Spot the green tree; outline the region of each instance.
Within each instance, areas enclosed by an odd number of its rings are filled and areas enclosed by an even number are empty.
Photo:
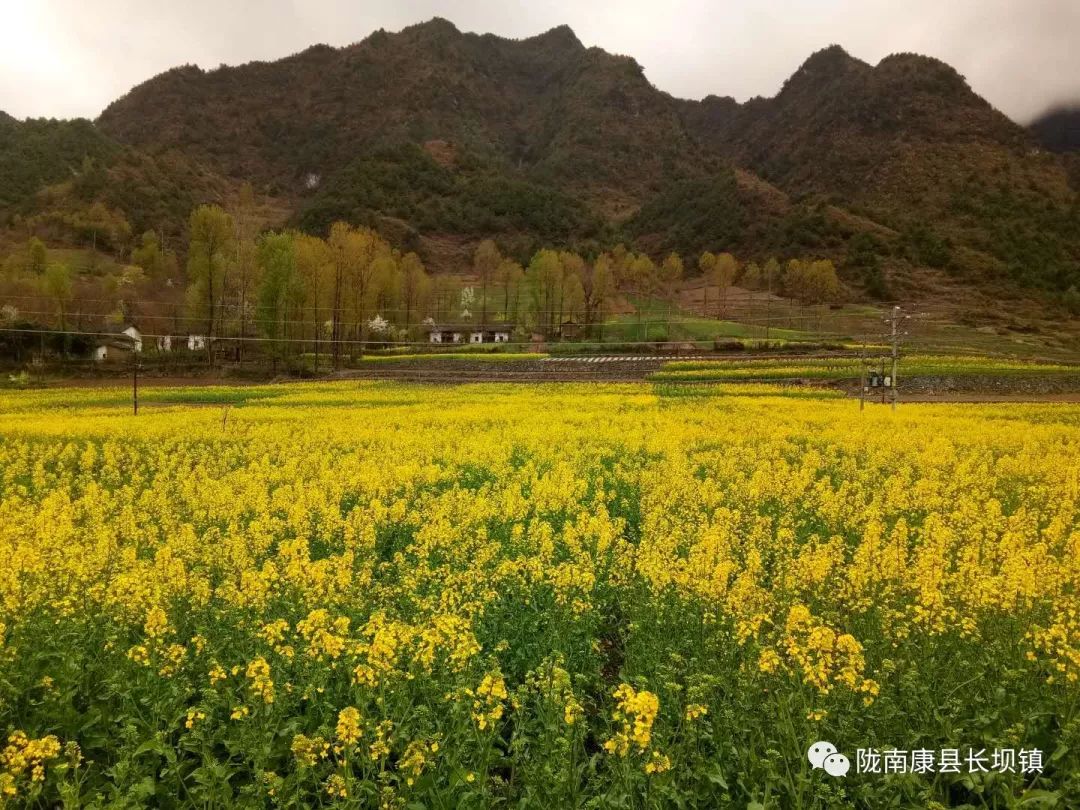
[[[419,256],[413,252],[403,255],[400,265],[400,284],[401,300],[404,310],[404,325],[407,333],[411,326],[413,315],[419,313],[430,293],[431,284],[425,268]]]
[[[502,286],[504,295],[502,315],[507,322],[515,323],[519,317],[520,290],[524,276],[524,271],[519,263],[510,259],[504,259],[500,264],[497,276],[498,283]]]
[[[568,318],[574,319],[580,313],[584,300],[584,293],[582,279],[586,272],[586,264],[579,254],[571,251],[560,251],[559,258],[562,269],[561,281],[559,287],[557,310],[557,324],[561,324]]]
[[[73,296],[72,285],[72,274],[69,266],[62,263],[53,263],[47,267],[42,278],[43,292],[52,299],[57,308],[60,330],[66,332],[67,324],[67,308]]]
[[[335,368],[340,367],[344,309],[346,297],[350,300],[354,319],[353,335],[360,343],[362,354],[367,314],[379,290],[379,283],[384,279],[387,261],[392,261],[392,254],[388,244],[372,230],[365,228],[355,228],[342,221],[332,225],[329,240],[334,265],[332,339],[333,343]]]
[[[708,294],[709,288],[714,282],[714,275],[716,260],[716,256],[712,252],[706,251],[698,258],[698,266],[701,277],[703,281],[703,315],[708,316]]]
[[[726,252],[717,255],[712,274],[713,281],[718,290],[720,305],[719,317],[724,318],[726,314],[727,293],[734,282],[738,271],[738,263],[732,254]]]
[[[165,278],[170,278],[176,275],[177,267],[176,256],[174,252],[165,250],[157,232],[149,230],[142,234],[139,244],[132,250],[131,257],[132,263],[142,268],[150,277],[158,279]]]
[[[236,303],[238,331],[242,339],[248,335],[250,319],[251,299],[259,286],[259,272],[261,264],[258,260],[256,239],[260,225],[256,212],[256,203],[253,189],[249,182],[241,186],[238,200],[231,213],[233,225],[233,251],[232,271],[229,275],[229,288],[225,291]],[[241,353],[244,344],[241,339]]]
[[[573,272],[566,272],[564,276],[561,297],[561,308],[563,321],[571,321],[580,324],[584,319],[585,293],[581,276]]]
[[[684,273],[684,267],[682,259],[678,254],[673,252],[666,257],[660,267],[659,282],[660,289],[667,294],[672,294],[678,284],[682,280]]]
[[[584,291],[585,322],[590,325],[598,323],[602,326],[605,316],[605,308],[607,301],[614,291],[614,273],[612,257],[607,253],[601,253],[589,268],[583,280]]]
[[[480,325],[482,330],[487,323],[488,289],[502,262],[502,257],[493,240],[488,239],[481,242],[474,254],[473,268],[479,282],[481,298],[480,305],[481,312]]]
[[[530,303],[534,321],[537,327],[549,335],[554,333],[554,321],[557,303],[562,285],[562,265],[558,253],[549,249],[542,249],[535,254],[528,267],[527,280],[530,293]]]
[[[28,242],[27,247],[27,269],[31,274],[40,275],[45,273],[48,267],[48,253],[46,247],[42,241],[36,237],[31,237]]]
[[[296,250],[292,233],[267,233],[258,241],[256,258],[261,269],[261,281],[258,289],[259,315],[258,323],[263,334],[272,340],[271,346],[275,359],[288,353],[289,326],[303,299],[303,281],[297,269]]]
[[[294,233],[293,240],[298,274],[304,287],[304,296],[308,305],[308,310],[312,316],[313,336],[315,352],[315,372],[319,371],[320,346],[323,328],[323,320],[320,315],[325,296],[330,288],[334,269],[333,255],[327,242],[319,237],[301,233]]]
[[[233,223],[230,215],[217,205],[201,205],[192,212],[189,222],[188,274],[189,282],[189,304],[192,308],[191,317],[206,322],[208,354],[211,340],[217,335],[222,318],[221,314],[229,267],[232,256],[231,250],[234,237]]]
[[[765,337],[767,343],[769,339],[772,319],[772,306],[773,292],[781,277],[781,268],[779,262],[771,256],[761,268],[761,284],[766,292],[766,304]]]

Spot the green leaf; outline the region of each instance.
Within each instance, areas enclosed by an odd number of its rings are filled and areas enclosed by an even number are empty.
[[[1041,807],[1050,808],[1056,807],[1060,798],[1060,794],[1056,791],[1050,791],[1038,789],[1025,791],[1017,806]]]
[[[728,784],[725,779],[722,771],[719,765],[717,765],[705,774],[710,782],[719,786],[725,789],[728,789]]]

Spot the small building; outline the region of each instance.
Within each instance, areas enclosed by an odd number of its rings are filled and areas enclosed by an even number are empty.
[[[97,342],[93,350],[93,357],[96,362],[121,362],[130,360],[135,353],[139,351],[134,341],[125,335],[106,338]]]
[[[487,324],[482,327],[478,324],[431,324],[426,327],[430,344],[453,344],[470,343],[474,344],[493,343],[508,343],[513,329],[513,325],[502,323]]]
[[[121,328],[109,329],[105,338],[106,341],[111,340],[130,341],[130,351],[134,351],[138,352],[143,351],[143,334],[135,327],[130,324]]]
[[[158,335],[156,343],[158,352],[164,353],[172,351],[172,336],[167,334],[165,335]]]
[[[571,318],[569,318],[561,324],[559,328],[559,335],[562,340],[575,340],[580,334],[581,325]]]
[[[121,330],[113,331],[104,334],[102,338],[95,343],[92,352],[92,356],[96,362],[114,361],[130,359],[132,354],[141,352],[143,348],[143,340],[141,332],[134,325],[128,325]]]
[[[206,336],[198,334],[189,334],[187,340],[187,348],[191,351],[196,351],[205,350],[207,345],[207,340]]]

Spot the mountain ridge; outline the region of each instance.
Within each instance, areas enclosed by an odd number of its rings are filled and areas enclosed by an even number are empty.
[[[526,246],[545,240],[600,246],[625,237],[658,250],[733,249],[750,258],[803,252],[836,258],[857,284],[869,243],[889,272],[927,265],[979,286],[989,282],[1061,290],[1080,283],[1080,229],[1073,225],[1078,200],[1066,159],[1040,152],[1035,136],[978,96],[955,69],[932,57],[898,52],[870,66],[835,44],[810,54],[774,95],[740,101],[714,94],[697,101],[676,98],[652,86],[636,59],[585,46],[567,25],[519,40],[461,31],[448,20],[437,18],[393,32],[378,30],[344,48],[318,44],[277,60],[208,69],[182,65],[144,81],[104,108],[93,128],[111,143],[203,181],[195,196],[222,194],[248,180],[293,223],[324,229],[330,216],[368,222],[395,219],[408,240],[451,234]],[[422,201],[410,188],[428,188],[433,195]],[[23,198],[23,211],[41,205]]]

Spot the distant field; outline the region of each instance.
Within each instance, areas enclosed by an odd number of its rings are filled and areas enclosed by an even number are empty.
[[[489,347],[484,351],[422,352],[399,352],[377,355],[368,353],[358,360],[365,363],[412,361],[465,360],[484,362],[505,362],[537,360],[549,356],[545,353],[533,353],[492,351]]]
[[[863,366],[858,358],[837,357],[820,359],[734,359],[669,362],[648,377],[653,381],[681,381],[787,379],[839,380],[857,378],[861,375]],[[901,358],[900,373],[905,376],[1000,376],[1080,374],[1080,365],[1033,362],[966,355],[912,355]],[[882,370],[882,361],[877,358],[867,363],[868,370]],[[891,360],[886,359],[884,367],[887,374],[891,372]]]

